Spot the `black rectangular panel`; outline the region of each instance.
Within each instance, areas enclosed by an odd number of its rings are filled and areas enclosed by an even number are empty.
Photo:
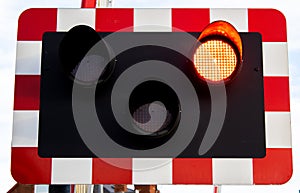
[[[184,33],[164,32],[114,33],[120,42],[136,42],[140,46],[131,48],[129,43],[127,49],[116,56],[116,63],[110,77],[103,83],[96,87],[94,104],[97,112],[97,117],[107,136],[90,133],[92,140],[104,141],[108,135],[113,142],[127,149],[134,149],[136,153],[119,153],[114,147],[106,146],[89,147],[89,142],[79,134],[77,123],[74,119],[72,100],[73,82],[63,70],[59,57],[59,46],[66,33],[62,32],[50,32],[44,34],[42,50],[42,62],[41,79],[38,152],[40,156],[45,157],[176,157],[243,158],[260,158],[265,156],[265,136],[263,82],[262,43],[260,33],[240,33],[243,44],[243,59],[241,68],[232,81],[225,85],[226,97],[226,111],[222,125],[221,131],[213,144],[205,154],[199,156],[199,148],[204,139],[211,121],[218,122],[211,119],[212,106],[224,99],[219,95],[212,97],[209,86],[198,78],[192,63],[193,45],[185,40]],[[152,60],[162,61],[171,65],[181,72],[191,82],[197,94],[199,103],[194,105],[200,108],[199,122],[194,135],[186,144],[182,151],[175,153],[180,144],[172,146],[166,146],[169,140],[172,140],[178,130],[174,131],[169,137],[159,138],[152,137],[148,138],[142,137],[128,133],[115,118],[111,105],[113,89],[119,77],[130,68],[138,63]],[[87,123],[86,133],[93,132],[99,128],[88,120],[93,116],[83,112],[82,116]],[[165,45],[170,45],[169,49],[159,45],[143,44],[143,39],[163,41]],[[147,154],[137,153],[157,148],[161,146],[165,153],[157,152]],[[166,92],[163,86],[153,87],[154,95]],[[87,86],[82,86],[81,93],[90,92],[92,88]],[[117,50],[116,44],[106,41],[112,50]],[[98,33],[102,37],[108,37],[111,33]],[[184,131],[180,140],[184,141],[187,137]],[[91,101],[81,100],[83,107]],[[188,95],[186,99],[185,104],[193,100]],[[200,33],[189,33],[196,38]],[[101,153],[102,148],[111,153]],[[186,126],[186,134],[192,129]],[[174,124],[182,123],[179,115],[179,122]],[[93,148],[100,149],[96,153]],[[182,84],[182,91],[186,89]],[[120,99],[124,97],[121,92]],[[175,44],[177,48],[172,49]],[[173,76],[169,74],[165,76]]]

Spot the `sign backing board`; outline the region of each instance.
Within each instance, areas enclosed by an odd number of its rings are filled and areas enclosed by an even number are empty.
[[[159,184],[281,184],[287,182],[292,174],[292,157],[290,119],[289,88],[289,81],[287,51],[286,22],[284,16],[276,10],[268,9],[29,9],[22,13],[19,19],[15,87],[14,116],[12,150],[12,174],[16,181],[26,184]],[[40,85],[42,36],[44,32],[54,32],[67,31],[74,26],[81,24],[88,25],[100,32],[113,32],[124,29],[136,32],[160,32],[164,31],[171,32],[177,28],[184,31],[191,32],[200,31],[211,22],[221,19],[230,22],[240,32],[259,32],[262,36],[263,50],[264,93],[266,133],[266,156],[262,158],[172,158],[116,158],[110,159],[88,158],[43,158],[38,155],[38,133],[40,98]],[[123,164],[123,168],[115,167],[113,163]]]

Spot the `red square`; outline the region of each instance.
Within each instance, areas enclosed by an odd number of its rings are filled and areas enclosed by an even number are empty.
[[[290,106],[289,85],[289,77],[264,77],[264,93],[265,111],[290,111]]]
[[[276,148],[272,149],[267,149],[265,158],[259,159],[260,158],[253,159],[254,184],[283,184],[285,183],[291,178],[293,170],[292,167],[292,149],[290,148]]]
[[[95,184],[131,184],[132,182],[132,159],[130,158],[104,158],[98,159],[94,158],[93,160],[92,179],[92,183]]]
[[[259,32],[262,34],[262,38],[263,42],[287,42],[286,20],[284,15],[279,11],[274,9],[249,9],[248,12],[248,24],[249,32]]]
[[[173,184],[199,184],[200,182],[203,184],[212,184],[212,159],[208,158],[198,159],[200,158],[176,158],[174,159],[173,160]]]
[[[29,9],[25,11],[21,14],[19,18],[18,29],[18,36],[17,38],[20,42],[21,40],[36,41],[41,41],[44,32],[52,31],[56,31],[57,21],[57,9],[51,8],[53,9]]]
[[[82,2],[81,7],[84,8],[95,8],[97,3],[97,1],[95,0],[82,0]]]
[[[173,8],[172,11],[172,23],[173,31],[178,31],[183,30],[181,31],[192,32],[201,32],[210,22],[210,13],[209,9],[183,9]],[[180,29],[180,30],[176,30],[176,28]]]
[[[133,13],[133,9],[132,9],[113,8],[115,9],[96,9],[96,31],[101,32],[106,32],[125,31],[133,31],[133,20],[134,22]]]
[[[16,75],[15,78],[15,83],[14,110],[39,110],[40,102],[40,76],[38,75]]]
[[[36,147],[12,147],[11,168],[11,172],[14,179],[18,182],[24,184],[50,184],[51,182],[51,158],[43,158],[39,157],[38,152],[38,148]]]

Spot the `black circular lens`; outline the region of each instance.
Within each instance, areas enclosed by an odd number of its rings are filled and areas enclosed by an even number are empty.
[[[67,32],[62,40],[60,44],[59,53],[60,60],[63,68],[66,74],[75,82],[84,85],[89,85],[101,82],[107,79],[111,73],[113,69],[115,62],[115,60],[109,61],[112,52],[108,45],[104,42],[96,31],[92,28],[88,26],[83,25],[79,25],[74,27]],[[96,48],[94,46],[97,44]]]
[[[133,91],[130,96],[129,105],[130,112],[132,117],[132,126],[136,134],[140,134],[142,136],[153,138],[157,138],[165,136],[173,133],[176,129],[178,125],[180,117],[180,104],[177,96],[173,89],[167,85],[161,82],[157,81],[146,81],[137,86]]]

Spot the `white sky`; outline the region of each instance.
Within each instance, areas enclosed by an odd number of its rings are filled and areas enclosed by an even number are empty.
[[[289,62],[290,66],[291,102],[292,122],[293,144],[294,174],[292,178],[287,184],[279,186],[222,186],[222,193],[235,193],[239,192],[248,193],[258,192],[263,193],[275,193],[298,192],[300,188],[300,167],[298,163],[300,163],[300,134],[299,130],[300,126],[300,65],[297,64],[300,59],[300,21],[299,0],[231,0],[138,0],[114,0],[114,7],[151,7],[155,8],[164,7],[179,7],[186,8],[190,7],[207,8],[216,7],[229,8],[233,7],[242,8],[275,8],[283,12],[287,19],[288,30]],[[0,125],[0,192],[7,192],[15,183],[10,174],[10,154],[12,130],[13,91],[14,79],[15,59],[16,53],[17,21],[18,17],[23,10],[32,7],[65,7],[80,8],[81,0],[28,0],[24,1],[10,0],[0,0],[0,88]],[[177,193],[187,191],[194,193],[199,192],[213,192],[212,186],[158,186],[162,193]]]

